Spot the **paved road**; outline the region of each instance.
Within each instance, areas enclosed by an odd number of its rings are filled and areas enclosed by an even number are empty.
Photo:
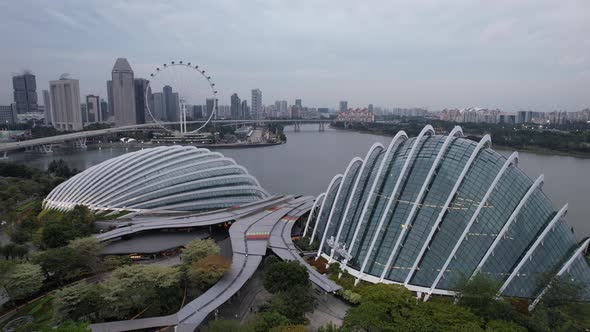
[[[192,331],[212,312],[234,295],[249,280],[260,264],[266,252],[271,234],[284,230],[284,225],[280,220],[293,220],[296,216],[304,214],[311,206],[313,198],[308,196],[296,198],[292,196],[281,196],[268,199],[264,204],[251,204],[238,209],[230,210],[226,217],[236,221],[229,229],[233,258],[230,268],[220,281],[199,297],[189,303],[174,315],[133,320],[94,324],[89,327],[94,331],[123,331],[175,325],[177,331]],[[168,220],[168,228],[194,226],[204,224],[203,215]],[[163,220],[144,221],[132,229],[136,231],[164,228],[162,224]],[[120,230],[113,230],[111,236],[106,233],[99,235],[103,239],[114,239],[113,235],[121,236]],[[220,222],[220,213],[214,213],[207,215],[216,223]]]

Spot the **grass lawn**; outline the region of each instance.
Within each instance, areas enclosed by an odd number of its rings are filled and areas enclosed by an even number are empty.
[[[33,321],[17,328],[14,332],[25,332],[39,330],[42,328],[50,328],[53,324],[53,310],[52,301],[53,297],[49,295],[34,301],[22,307],[7,320],[0,324],[0,330],[9,322],[20,317],[32,316]]]

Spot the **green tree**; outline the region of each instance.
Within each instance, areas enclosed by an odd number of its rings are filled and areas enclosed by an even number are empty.
[[[226,332],[245,331],[243,332],[252,331],[246,326],[242,326],[239,321],[235,320],[220,319],[216,320],[211,320],[206,326],[201,329],[202,332]]]
[[[58,159],[60,160],[55,160],[51,161],[48,167],[48,173],[49,173],[57,177],[68,178],[76,174],[76,170],[70,169],[69,167],[63,159]]]
[[[68,281],[79,276],[84,273],[91,271],[87,264],[88,257],[83,256],[74,249],[69,247],[62,247],[60,248],[53,248],[37,253],[32,256],[32,261],[41,266],[46,276],[58,282],[58,284],[64,284]]]
[[[305,322],[305,314],[313,310],[314,298],[311,291],[311,287],[302,285],[295,285],[288,290],[279,292],[272,297],[271,302],[271,308],[289,319],[291,323],[299,324]]]
[[[13,266],[8,273],[4,275],[1,281],[2,286],[6,291],[6,292],[12,300],[19,300],[24,299],[38,292],[42,287],[44,279],[42,271],[38,265],[27,263],[21,263]]]
[[[204,291],[219,280],[231,265],[231,261],[222,255],[213,254],[207,256],[192,263],[188,272],[190,283],[199,290]]]
[[[79,255],[85,258],[85,264],[88,272],[96,272],[101,270],[102,265],[99,256],[103,248],[103,244],[94,237],[86,237],[84,238],[78,238],[73,240],[69,242],[68,247],[74,250]]]
[[[488,332],[527,332],[527,329],[513,322],[504,320],[491,320],[486,324],[486,328],[485,331]]]
[[[269,292],[274,293],[285,291],[297,286],[310,287],[309,275],[306,268],[296,261],[280,261],[282,262],[277,262],[269,266],[264,275],[264,286]]]
[[[183,263],[189,265],[194,262],[199,260],[207,256],[220,253],[220,249],[213,239],[207,239],[205,240],[195,240],[187,243],[182,250],[182,254],[181,255]]]
[[[101,305],[101,301],[98,286],[82,281],[63,288],[55,292],[53,301],[54,311],[54,320],[58,322],[69,320],[76,320],[93,321],[97,320],[99,309]]]
[[[110,278],[101,283],[101,296],[105,304],[103,307],[103,313],[104,317],[110,317],[118,319],[125,319],[146,309],[146,316],[165,314],[177,310],[182,297],[182,290],[179,286],[180,280],[180,272],[175,267],[167,267],[155,265],[132,265],[122,267],[115,270]]]
[[[252,327],[255,332],[263,332],[270,331],[272,328],[280,326],[290,325],[291,323],[288,318],[281,314],[275,311],[269,311],[263,312],[257,314],[255,319],[252,323]]]

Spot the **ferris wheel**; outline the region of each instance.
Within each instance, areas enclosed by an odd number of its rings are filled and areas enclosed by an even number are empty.
[[[145,90],[145,102],[147,111],[152,120],[166,131],[174,132],[164,126],[163,122],[179,124],[179,132],[182,136],[188,133],[187,124],[189,120],[197,121],[206,119],[202,125],[189,133],[196,133],[209,124],[217,112],[217,91],[210,75],[201,67],[190,62],[172,61],[156,68],[151,74]]]

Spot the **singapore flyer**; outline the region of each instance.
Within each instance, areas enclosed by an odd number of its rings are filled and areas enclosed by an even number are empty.
[[[177,61],[172,61],[155,68],[150,75],[148,87],[145,91],[146,109],[151,120],[165,130],[181,136],[192,133],[197,133],[209,124],[216,114],[217,110],[217,91],[210,75],[205,69],[191,62]],[[201,125],[193,130],[189,130],[187,123],[197,122]],[[165,124],[174,124],[173,128],[178,128],[178,130],[170,130]]]

